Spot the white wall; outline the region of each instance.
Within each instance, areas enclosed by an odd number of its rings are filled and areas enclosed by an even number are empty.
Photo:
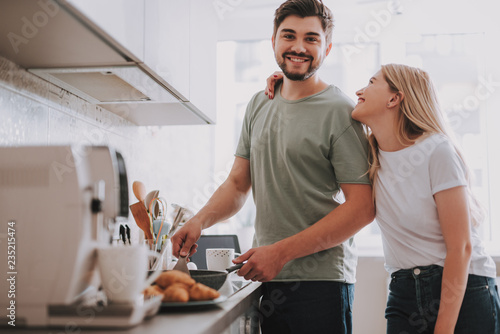
[[[386,324],[384,315],[387,298],[387,290],[388,274],[383,267],[384,261],[382,257],[360,257],[358,263],[355,288],[355,295],[353,313],[353,334],[385,334],[386,330]]]

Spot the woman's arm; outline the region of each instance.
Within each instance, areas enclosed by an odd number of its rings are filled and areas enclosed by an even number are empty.
[[[351,237],[365,226],[373,221],[375,213],[372,197],[372,189],[370,185],[362,184],[341,184],[341,188],[347,200],[321,219],[304,230],[296,234],[270,245],[252,248],[232,262],[237,263],[248,262],[239,270],[238,275],[243,276],[248,279],[264,282],[272,280],[281,270],[286,263],[292,260],[330,248],[335,247]]]
[[[441,298],[437,321],[434,333],[439,334],[448,333],[453,334],[465,292],[468,278],[468,271],[471,255],[470,226],[470,221],[467,190],[464,186],[459,186],[436,193],[434,197],[437,206],[438,214],[443,236],[445,241],[447,254],[445,260],[442,281]]]

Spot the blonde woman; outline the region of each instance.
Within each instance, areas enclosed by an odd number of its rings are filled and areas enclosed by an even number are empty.
[[[462,155],[454,143],[443,119],[431,80],[425,71],[404,65],[389,64],[383,66],[369,81],[367,86],[357,91],[358,103],[352,113],[353,118],[367,125],[371,152],[369,175],[373,185],[376,204],[376,220],[381,228],[386,268],[391,275],[390,292],[386,308],[387,334],[415,333],[469,333],[500,334],[500,303],[495,279],[496,269],[491,257],[485,253],[476,229],[483,217],[479,206],[470,190],[469,172]],[[276,73],[268,82],[268,95],[272,96],[274,92],[269,89],[281,75]]]

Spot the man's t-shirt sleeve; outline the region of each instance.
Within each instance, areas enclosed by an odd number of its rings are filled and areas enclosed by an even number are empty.
[[[239,141],[237,147],[236,151],[235,156],[241,157],[250,160],[251,138],[251,112],[253,103],[253,99],[248,103],[243,123]]]
[[[333,166],[337,181],[339,183],[370,184],[368,173],[368,142],[361,125],[359,122],[352,120],[351,125],[345,129],[341,135],[335,139],[332,148],[330,159],[332,166]]]

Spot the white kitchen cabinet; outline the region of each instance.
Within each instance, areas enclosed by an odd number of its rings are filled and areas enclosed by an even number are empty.
[[[147,0],[145,6],[145,34],[144,38],[145,46],[145,64],[150,68],[178,92],[188,101],[190,97],[190,27],[190,0]]]
[[[216,115],[216,64],[217,18],[211,1],[201,0],[147,0],[145,8],[145,65],[158,75],[159,80],[181,96],[183,100],[201,111],[207,120],[215,123]]]
[[[214,122],[216,121],[216,79],[217,71],[216,67],[217,45],[217,22],[218,18],[215,11],[213,1],[201,0],[191,0],[190,31],[190,102],[197,107],[210,119]]]
[[[142,61],[144,58],[144,16],[145,0],[67,0],[67,2],[81,12],[102,30],[102,33],[107,34],[127,50],[128,50],[133,61]]]
[[[57,0],[59,4],[67,9],[78,21],[82,23],[99,39],[119,53],[128,65],[135,66],[149,76],[156,85],[160,86],[173,97],[175,101],[156,99],[149,95],[138,103],[101,101],[100,105],[113,113],[124,108],[130,111],[125,118],[139,125],[212,124],[216,119],[216,65],[217,17],[211,1],[199,0]],[[103,62],[102,66],[115,64],[111,62]],[[78,95],[78,90],[73,90]]]

